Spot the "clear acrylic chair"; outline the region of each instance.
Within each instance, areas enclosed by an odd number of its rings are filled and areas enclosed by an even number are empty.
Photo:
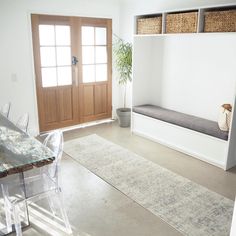
[[[16,124],[16,126],[22,130],[27,133],[29,121],[29,115],[30,114],[26,113],[21,116],[20,117],[17,121]]]
[[[11,104],[12,103],[7,103],[3,105],[0,110],[1,111],[1,115],[2,114],[6,117],[7,117],[8,119],[10,110]]]
[[[53,217],[57,220],[60,219],[60,224],[64,222],[65,230],[68,235],[72,233],[71,227],[64,207],[64,201],[61,187],[60,182],[60,163],[63,151],[63,136],[61,131],[54,131],[48,135],[44,142],[45,148],[49,148],[53,153],[56,159],[49,165],[41,167],[39,173],[35,175],[30,174],[29,176],[25,176],[24,180],[25,194],[26,201],[28,205],[34,204],[34,203],[43,199],[46,199],[47,201]],[[20,214],[18,204],[21,203],[22,205],[22,200],[18,202],[11,202],[8,197],[7,204],[11,203],[10,206],[14,221],[15,227],[18,232],[16,231],[17,236],[21,236],[21,225],[19,222],[19,216]],[[5,188],[5,195],[8,196],[7,190]],[[18,216],[13,215],[17,214]]]
[[[1,222],[1,224],[4,228],[4,232],[2,233],[6,234],[10,233],[14,228],[17,236],[21,236],[22,232],[21,227],[29,225],[29,221],[27,207],[25,199],[24,182],[22,173],[18,175],[20,176],[15,176],[14,179],[9,178],[11,179],[0,184],[0,192],[2,189],[3,207],[3,208],[5,212],[5,222]]]

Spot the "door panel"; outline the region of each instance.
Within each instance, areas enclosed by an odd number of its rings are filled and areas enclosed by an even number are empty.
[[[83,114],[84,118],[88,117],[89,116],[93,116],[94,114],[94,90],[93,85],[85,85],[87,86],[83,86],[83,105],[84,109],[83,110]]]
[[[66,126],[75,124],[78,122],[78,118],[73,111],[75,108],[75,102],[76,94],[74,88],[71,58],[72,50],[71,41],[72,35],[71,22],[69,17],[62,17],[42,15],[32,15],[32,24],[33,40],[36,83],[38,107],[40,131],[45,131]]]
[[[38,109],[40,132],[99,119],[111,117],[111,97],[112,93],[111,88],[112,73],[111,64],[112,33],[111,29],[112,21],[108,19],[102,19],[78,17],[53,16],[32,14],[32,22],[33,42],[36,82]]]
[[[81,78],[80,82],[84,91],[88,89],[87,87],[90,86],[90,100],[89,113],[85,114],[82,118],[84,122],[94,120],[111,117],[111,109],[112,111],[111,102],[111,60],[112,47],[111,30],[111,20],[98,19],[82,18],[81,21],[81,53],[82,57],[81,64]],[[84,98],[83,107],[88,105],[86,99],[88,98]],[[91,96],[93,96],[93,101],[91,97]]]
[[[95,115],[103,114],[107,113],[107,84],[102,84],[100,85],[96,85],[95,88]]]
[[[44,93],[42,97],[43,97],[44,109],[44,118],[45,122],[50,124],[58,122],[57,121],[58,113],[57,106],[54,105],[57,103],[57,93],[56,89],[47,89]]]
[[[73,100],[72,95],[73,93],[71,88],[69,87],[67,88],[59,89],[59,99],[60,115],[60,120],[63,121],[69,121],[73,119]]]

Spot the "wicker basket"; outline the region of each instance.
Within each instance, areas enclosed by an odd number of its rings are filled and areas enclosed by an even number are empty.
[[[196,33],[197,31],[198,13],[199,12],[187,12],[185,13],[175,13],[167,14],[166,19],[166,33]]]
[[[236,10],[226,10],[222,11],[223,10],[219,11],[205,12],[205,17],[204,32],[236,32]]]
[[[137,20],[137,34],[161,34],[162,32],[162,17],[160,16],[156,16],[158,17],[145,18],[141,18]]]

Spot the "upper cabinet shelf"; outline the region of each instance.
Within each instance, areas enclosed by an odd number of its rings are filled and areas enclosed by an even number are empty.
[[[196,9],[172,11],[148,15],[140,15],[135,17],[135,33],[139,35],[168,34],[182,33],[186,33],[223,32],[236,32],[236,5],[226,6],[208,7],[204,8]]]

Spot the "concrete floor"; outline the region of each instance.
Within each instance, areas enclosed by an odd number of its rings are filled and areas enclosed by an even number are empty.
[[[87,236],[180,236],[181,234],[162,220],[145,209],[127,197],[122,193],[95,175],[68,156],[64,154],[62,162],[62,181],[66,207],[70,222],[73,228],[74,235]],[[206,163],[156,143],[132,134],[128,128],[120,128],[115,122],[64,132],[65,141],[95,133],[140,155],[170,170],[233,200],[236,194],[236,168],[226,172],[218,168]],[[24,235],[47,235],[33,225],[24,231]]]

